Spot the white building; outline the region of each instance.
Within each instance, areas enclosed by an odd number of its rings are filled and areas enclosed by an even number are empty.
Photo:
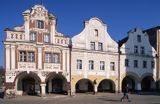
[[[72,92],[89,92],[96,91],[94,92],[101,91],[111,91],[113,92],[119,90],[117,89],[118,73],[118,45],[109,35],[107,31],[107,25],[103,23],[100,19],[99,19],[95,17],[88,20],[90,21],[85,21],[84,26],[85,24],[84,30],[80,33],[72,38],[72,42],[71,61],[71,75],[72,79],[71,83],[72,87]]]
[[[129,84],[130,89],[133,91],[150,91],[154,89],[155,89],[156,73],[156,52],[154,48],[150,45],[148,34],[141,29],[137,28],[135,28],[128,32],[128,36],[119,42],[120,50],[120,83],[122,88],[121,89],[127,84]]]
[[[69,38],[65,37],[62,33],[57,32],[57,18],[53,15],[48,13],[48,11],[44,6],[40,5],[35,5],[31,10],[27,10],[23,12],[24,20],[24,24],[20,27],[15,27],[13,31],[8,28],[6,30],[6,39],[4,43],[5,63],[5,82],[6,90],[7,92],[11,91],[15,91],[17,95],[30,94],[38,94],[45,95],[47,91],[47,93],[63,93],[68,92],[68,84],[70,81],[70,76],[69,69],[70,71],[69,62],[69,47],[68,49],[69,42]]]

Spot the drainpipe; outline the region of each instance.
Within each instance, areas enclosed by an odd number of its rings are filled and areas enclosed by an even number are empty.
[[[70,44],[69,47],[69,56],[70,60],[69,61],[69,67],[70,65],[69,69],[70,77],[69,90],[70,88],[69,96],[72,96],[72,92],[71,85],[72,84],[71,81],[71,54],[72,48],[72,44]]]

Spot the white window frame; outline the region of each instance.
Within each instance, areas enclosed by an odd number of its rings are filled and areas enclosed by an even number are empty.
[[[103,51],[103,43],[99,42],[98,43],[98,50]]]
[[[28,62],[35,62],[35,53],[33,52],[28,52]]]
[[[30,32],[30,41],[36,41],[36,35],[37,37],[36,33],[37,32]]]
[[[48,34],[44,34],[44,41],[45,43],[49,43],[50,41],[50,35]]]
[[[95,50],[95,42],[90,42],[90,46],[91,50]]]
[[[89,70],[94,70],[94,61],[93,60],[89,60]]]
[[[110,69],[111,71],[115,71],[115,62],[110,62]]]
[[[77,60],[77,68],[78,70],[82,70],[82,60],[78,59]]]
[[[60,61],[59,60],[60,58],[59,53],[53,53],[53,63],[59,63]]]
[[[105,62],[104,61],[100,61],[100,70],[105,70]]]
[[[46,52],[45,55],[45,63],[51,63],[51,53],[50,52]]]

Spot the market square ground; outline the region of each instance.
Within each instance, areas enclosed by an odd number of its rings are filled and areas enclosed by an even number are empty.
[[[20,96],[13,99],[0,99],[0,104],[127,104],[125,103],[130,104],[160,104],[160,95],[158,94],[145,94],[141,95],[135,94],[130,94],[129,96],[131,100],[131,102],[126,102],[128,101],[121,102],[120,99],[122,96],[122,94],[104,93],[98,93],[97,95],[87,94],[78,94],[75,96],[71,97],[60,95],[47,95],[47,97],[43,97],[31,96]]]

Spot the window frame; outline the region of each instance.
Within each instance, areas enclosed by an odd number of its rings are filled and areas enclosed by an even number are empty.
[[[99,42],[98,43],[98,49],[99,51],[103,51],[103,43]]]
[[[142,35],[137,35],[137,41],[140,42],[142,41],[141,36]]]
[[[25,51],[19,51],[19,62],[27,62],[27,52]],[[22,53],[21,54],[21,52],[22,52]]]
[[[53,63],[57,64],[60,63],[60,53],[53,53],[53,57],[52,60],[53,58]],[[55,56],[56,56],[56,57],[55,58]],[[58,57],[57,58],[57,56],[58,56]]]
[[[134,68],[138,68],[138,60],[134,60]]]
[[[77,60],[77,65],[76,63],[77,67],[77,70],[82,70],[82,60],[78,59]]]
[[[46,33],[45,35],[44,33],[44,37],[43,41],[46,43],[50,43],[50,34]]]
[[[137,54],[138,54],[138,46],[136,45],[134,45],[134,53]]]
[[[90,48],[91,50],[95,50],[95,42],[90,42]]]
[[[44,26],[45,24],[43,20],[36,20],[36,27],[39,29],[44,29]]]
[[[30,36],[29,34],[30,38],[29,37],[30,41],[35,42],[37,39],[37,33],[35,32],[30,32]],[[34,35],[33,36],[33,34],[34,34]]]
[[[125,67],[129,67],[129,59],[125,59]]]
[[[115,71],[115,62],[110,62],[110,69],[111,71]]]
[[[143,61],[143,68],[147,68],[147,61]]]
[[[89,60],[89,70],[94,70],[94,61],[93,60]]]
[[[100,61],[100,70],[105,70],[105,61]]]
[[[28,54],[27,58],[28,56],[28,62],[35,62],[35,52],[33,51],[29,51]],[[33,54],[30,54],[31,53]]]
[[[45,52],[45,63],[51,63],[51,59],[52,55],[51,57],[51,52]],[[47,56],[46,57],[46,55],[47,55]],[[49,57],[49,55],[50,55],[50,56]]]

